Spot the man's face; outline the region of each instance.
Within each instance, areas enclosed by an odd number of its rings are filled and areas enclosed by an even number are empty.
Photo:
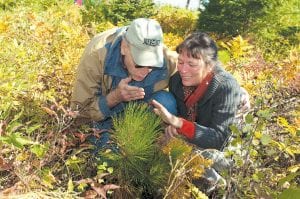
[[[141,81],[145,79],[148,74],[153,70],[151,66],[138,66],[134,61],[131,54],[130,49],[130,44],[129,44],[125,41],[121,41],[123,42],[121,47],[122,52],[121,52],[124,57],[124,63],[125,67],[128,71],[129,75],[131,76],[133,80],[137,81]]]

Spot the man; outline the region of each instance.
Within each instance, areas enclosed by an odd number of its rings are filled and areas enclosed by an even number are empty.
[[[123,111],[127,103],[131,101],[142,101],[147,102],[152,99],[156,99],[166,107],[171,113],[176,114],[176,102],[171,94],[162,90],[167,87],[170,76],[175,72],[176,68],[177,54],[168,50],[163,44],[163,34],[160,25],[153,19],[140,18],[135,20],[127,27],[115,28],[96,35],[89,43],[86,48],[81,59],[77,72],[77,76],[71,101],[72,110],[77,110],[79,114],[76,120],[78,122],[93,122],[93,127],[99,129],[111,129],[112,125],[111,117]],[[94,143],[99,147],[106,147],[106,144],[109,140],[109,132],[101,133],[100,139],[94,139]]]

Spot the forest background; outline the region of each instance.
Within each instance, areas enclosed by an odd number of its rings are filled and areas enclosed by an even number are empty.
[[[73,1],[64,0],[0,0],[0,178],[0,196],[14,198],[78,198],[84,195],[89,198],[112,196],[121,184],[110,184],[105,177],[120,173],[120,165],[113,166],[90,155],[90,147],[85,140],[88,134],[100,133],[86,126],[74,129],[72,115],[68,107],[77,66],[86,44],[95,34],[116,26],[126,25],[137,17],[150,17],[159,21],[164,31],[164,43],[173,50],[187,35],[195,30],[207,31],[217,41],[219,49],[219,57],[227,70],[231,72],[250,94],[252,109],[245,119],[243,128],[231,127],[235,137],[232,142],[235,151],[226,151],[235,162],[235,167],[227,176],[228,185],[235,185],[215,194],[215,198],[225,195],[235,198],[295,198],[300,195],[299,133],[300,122],[299,113],[299,97],[300,79],[299,72],[300,8],[298,0],[258,0],[224,1],[218,0],[200,1],[202,9],[195,11],[169,6],[157,6],[150,0],[85,0],[83,6],[75,5]],[[159,184],[165,198],[176,198],[176,192],[172,195],[168,191],[173,185],[168,184]],[[195,193],[195,189],[189,189],[187,198],[204,198],[207,196]],[[131,183],[127,189],[138,196],[138,191],[130,190]]]

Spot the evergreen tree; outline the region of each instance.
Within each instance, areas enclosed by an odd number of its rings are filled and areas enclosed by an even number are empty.
[[[222,34],[235,36],[244,32],[248,30],[253,21],[265,14],[265,5],[271,0],[232,0],[228,1],[218,0],[213,0],[207,1],[201,0],[201,4],[203,5],[203,8],[199,18],[198,24],[198,28],[205,31],[219,33],[217,34]]]
[[[104,16],[106,20],[111,22],[115,25],[121,24],[125,24],[137,18],[143,17],[148,18],[152,16],[156,13],[155,5],[153,1],[154,0],[105,0],[107,1],[102,1],[102,9]]]

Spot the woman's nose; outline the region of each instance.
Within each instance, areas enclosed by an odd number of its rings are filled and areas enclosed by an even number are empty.
[[[184,63],[182,64],[180,64],[180,66],[178,68],[179,71],[182,72],[186,72],[188,67],[188,65]]]

